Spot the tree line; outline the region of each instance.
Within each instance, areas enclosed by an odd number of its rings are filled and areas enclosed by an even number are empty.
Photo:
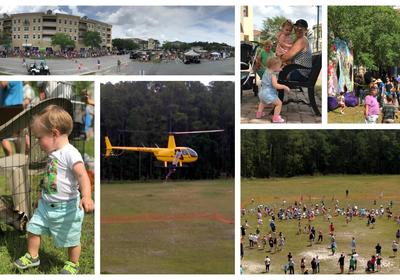
[[[176,145],[189,147],[195,150],[199,156],[198,161],[187,167],[178,169],[172,178],[187,179],[213,179],[223,177],[233,177],[234,173],[234,82],[212,82],[208,85],[198,82],[120,82],[115,84],[107,83],[101,85],[101,152],[102,156],[105,150],[104,137],[108,135],[113,145],[126,146],[132,146],[167,147],[168,131],[189,131],[219,129],[224,129],[223,133],[213,133],[175,136]],[[125,152],[117,157],[101,158],[101,179],[106,180],[123,180],[156,179],[164,178],[167,172],[152,154],[133,152]]]
[[[274,130],[241,130],[241,175],[248,178],[253,177],[261,178],[276,177],[286,177],[306,175],[351,174],[400,174],[400,168],[400,137],[400,131],[395,130]]]

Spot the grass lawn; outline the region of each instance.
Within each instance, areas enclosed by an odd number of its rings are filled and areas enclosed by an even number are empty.
[[[39,274],[43,273],[50,274],[58,274],[64,265],[64,261],[68,260],[67,249],[59,248],[55,247],[53,241],[50,237],[43,237],[41,247],[39,254],[41,262],[40,266],[35,268],[31,268],[25,271],[18,270],[13,264],[13,261],[17,258],[25,254],[27,250],[27,235],[21,234],[10,227],[2,225],[1,227],[3,231],[0,235],[0,274]],[[86,215],[84,221],[82,229],[82,239],[81,237],[82,251],[80,261],[80,274],[94,274],[94,215]]]
[[[395,258],[392,257],[391,245],[398,227],[394,219],[388,220],[386,216],[378,217],[375,228],[370,228],[366,226],[367,219],[356,217],[348,224],[345,223],[345,216],[334,216],[331,220],[334,224],[337,246],[336,256],[330,256],[329,243],[329,222],[319,215],[311,224],[317,230],[322,230],[325,240],[320,244],[315,244],[309,247],[308,234],[296,235],[298,222],[293,220],[276,221],[277,233],[282,232],[286,238],[286,243],[282,251],[274,252],[268,252],[269,248],[263,249],[250,249],[247,234],[243,241],[244,249],[244,257],[241,263],[245,273],[265,273],[264,260],[267,254],[271,259],[270,273],[277,274],[284,273],[282,268],[287,262],[287,255],[291,251],[295,262],[295,274],[300,273],[300,261],[304,256],[307,268],[311,271],[310,264],[312,258],[318,255],[321,262],[321,273],[328,274],[335,274],[339,272],[337,262],[341,253],[345,253],[345,272],[347,272],[351,250],[351,237],[356,237],[357,251],[359,255],[357,273],[365,273],[366,262],[375,252],[375,247],[378,242],[382,245],[383,264],[381,273],[388,273],[392,274],[400,272],[400,255]],[[326,207],[334,209],[333,195],[335,200],[339,200],[339,206],[344,207],[357,205],[359,209],[364,207],[377,209],[381,204],[385,207],[393,200],[393,212],[394,216],[400,215],[400,201],[399,186],[400,176],[359,176],[339,176],[299,177],[291,178],[242,180],[241,189],[241,207],[247,209],[247,214],[240,219],[243,225],[247,219],[250,226],[246,233],[255,233],[257,222],[256,212],[252,214],[250,209],[256,209],[258,205],[267,205],[275,207],[276,211],[283,206],[283,201],[287,201],[285,206],[294,204],[294,201],[300,201],[303,195],[303,205],[320,204],[323,197]],[[270,230],[269,223],[270,217],[263,216],[263,223],[260,236],[268,234]],[[302,220],[302,228],[309,225],[307,220]],[[350,191],[347,199],[345,194],[346,189]],[[382,199],[379,195],[383,193]]]
[[[343,116],[340,112],[340,108],[335,109],[334,111],[328,112],[328,123],[365,123],[364,112],[364,106],[357,106],[355,107],[347,107],[345,110]],[[381,114],[377,122],[377,123],[381,123],[382,121],[382,116]],[[396,123],[400,123],[400,119],[396,117],[395,122]]]
[[[216,180],[214,181],[173,181],[166,183],[161,182],[112,184],[102,183],[101,188],[101,273],[136,273],[145,274],[149,273],[168,274],[191,273],[195,274],[204,273],[234,273],[234,180]]]

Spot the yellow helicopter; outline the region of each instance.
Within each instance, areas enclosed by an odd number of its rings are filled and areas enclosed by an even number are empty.
[[[106,151],[105,156],[107,158],[113,155],[113,151],[127,151],[138,152],[153,153],[157,160],[163,162],[164,167],[168,167],[169,163],[175,167],[182,167],[184,163],[191,163],[197,161],[198,155],[194,150],[188,147],[177,147],[175,141],[174,135],[185,134],[210,133],[218,132],[222,132],[225,130],[205,130],[203,131],[174,132],[170,132],[168,138],[168,144],[166,148],[154,147],[141,147],[119,146],[113,146],[107,136],[105,138]]]

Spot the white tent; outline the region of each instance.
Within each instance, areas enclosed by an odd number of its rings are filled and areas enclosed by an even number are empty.
[[[192,50],[187,51],[189,52],[184,53],[185,56],[189,56],[196,57],[201,55]]]
[[[218,52],[212,52],[211,55],[214,56],[220,57],[222,55]]]

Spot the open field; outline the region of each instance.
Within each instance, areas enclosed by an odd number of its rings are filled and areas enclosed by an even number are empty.
[[[101,273],[155,273],[160,274],[177,273],[234,273],[234,180],[216,180],[214,181],[180,181],[140,183],[133,182],[121,184],[111,184],[101,183]]]
[[[304,256],[307,269],[311,272],[310,262],[317,254],[321,262],[321,274],[335,274],[339,272],[338,260],[341,253],[345,254],[345,270],[347,274],[351,250],[351,238],[355,237],[358,256],[358,267],[355,273],[365,273],[366,263],[375,252],[375,247],[378,242],[382,245],[382,269],[380,274],[395,274],[400,272],[400,255],[394,258],[391,245],[399,226],[393,218],[389,220],[386,215],[378,217],[374,228],[367,227],[367,218],[354,217],[347,225],[345,221],[345,216],[336,216],[332,214],[331,222],[334,224],[337,247],[336,255],[332,256],[330,249],[329,222],[321,216],[317,216],[310,224],[316,228],[318,238],[318,229],[323,232],[324,240],[319,244],[309,245],[308,234],[297,235],[298,221],[294,220],[282,220],[276,219],[277,233],[282,232],[286,239],[286,243],[281,251],[269,250],[268,243],[265,249],[259,248],[249,248],[248,233],[255,233],[257,225],[257,205],[273,206],[276,214],[280,207],[294,205],[295,201],[300,202],[303,196],[303,204],[310,205],[320,204],[323,199],[326,207],[333,209],[338,199],[340,208],[352,207],[357,205],[358,209],[378,209],[382,204],[385,208],[391,200],[393,204],[393,217],[400,215],[400,197],[399,188],[400,176],[378,176],[363,175],[358,176],[337,176],[303,177],[272,179],[250,179],[242,180],[241,189],[241,207],[246,209],[246,215],[241,217],[241,225],[245,224],[247,218],[249,226],[243,239],[244,255],[242,262],[244,273],[265,273],[264,260],[267,254],[271,259],[270,273],[277,274],[284,273],[283,267],[287,262],[287,255],[291,251],[295,264],[295,274],[300,273],[300,261]],[[260,237],[270,232],[269,222],[271,218],[263,214]],[[301,229],[309,224],[306,218],[301,221]],[[346,199],[345,189],[349,189],[349,195]]]

